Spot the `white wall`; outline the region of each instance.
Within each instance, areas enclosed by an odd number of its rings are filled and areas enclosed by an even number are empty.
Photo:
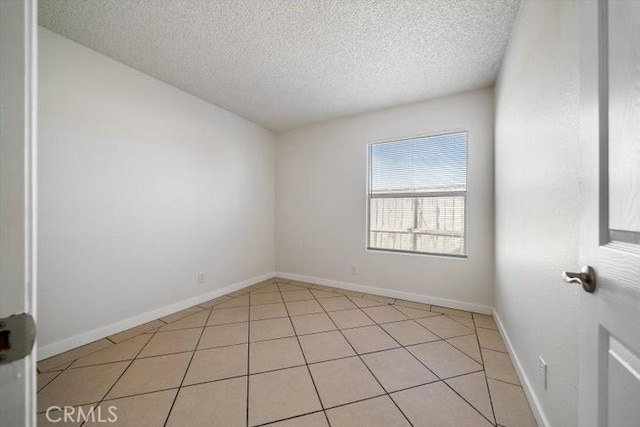
[[[346,118],[277,134],[276,150],[276,271],[393,290],[492,307],[494,258],[493,197],[493,128],[494,122],[493,89],[489,88],[414,104]],[[366,197],[368,144],[372,142],[426,135],[463,128],[469,130],[468,207],[468,259],[453,258],[366,251]],[[351,275],[350,265],[356,265],[359,275]]]
[[[263,128],[110,59],[40,27],[39,88],[39,342],[41,347],[226,286],[274,271],[274,135]],[[205,271],[207,284],[197,284],[197,272]]]
[[[496,145],[495,149],[496,177],[496,308],[534,394],[551,425],[561,427],[577,426],[578,334],[578,311],[580,287],[565,285],[561,279],[561,271],[578,268],[579,213],[579,148],[578,144],[579,78],[578,4],[574,1],[527,1],[523,3],[496,86]],[[538,354],[548,362],[548,390],[544,390],[538,376]]]

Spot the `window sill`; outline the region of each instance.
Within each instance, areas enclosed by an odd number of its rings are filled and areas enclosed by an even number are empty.
[[[433,257],[453,259],[461,259],[465,260],[469,258],[467,254],[452,254],[438,253],[420,252],[399,250],[387,249],[367,247],[366,250],[368,252],[383,253],[400,254],[405,255],[422,256]]]

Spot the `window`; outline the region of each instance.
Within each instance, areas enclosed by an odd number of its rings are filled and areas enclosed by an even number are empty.
[[[467,131],[372,144],[369,149],[369,225],[368,248],[376,250],[466,256],[465,237],[466,175],[467,163]]]

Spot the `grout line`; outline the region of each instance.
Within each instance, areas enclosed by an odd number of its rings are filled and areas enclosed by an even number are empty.
[[[317,410],[319,411],[315,411],[302,414],[289,417],[273,421],[255,426],[256,427],[260,427],[274,425],[274,424],[286,421],[297,419],[306,416],[316,414],[322,412],[325,416],[325,420],[326,418],[328,423],[328,419],[325,411],[323,410]]]
[[[488,383],[488,378],[486,372],[486,367],[484,363],[484,359],[483,357],[478,335],[477,332],[477,327],[475,323],[475,316],[472,315],[472,319],[474,326],[476,330],[476,339],[480,355],[481,362],[483,366],[483,373],[485,381],[485,384],[491,408],[491,410],[494,420],[494,425],[498,424],[497,423],[497,419],[493,402],[493,398],[492,398],[490,389]]]
[[[328,416],[324,410],[325,410],[324,404],[319,394],[317,386],[312,374],[305,354],[300,342],[299,337],[291,319],[288,309],[284,303],[288,318],[289,322],[294,332],[294,334],[307,369],[308,374],[311,379],[317,397],[328,425],[331,426]],[[281,297],[283,292],[280,289]]]
[[[427,365],[404,346],[402,346],[399,342],[397,343],[401,345],[401,348],[405,349],[410,354],[414,357],[414,359],[424,366],[424,367],[449,388],[462,399],[477,412],[484,418],[486,419],[482,413],[473,405],[468,401],[448,384],[445,380],[449,380],[456,377],[467,375],[468,375],[474,372],[469,372],[456,376],[446,378],[442,378],[430,369]],[[458,349],[448,343],[445,339],[441,339],[442,342],[446,342],[448,344],[453,348],[457,350]],[[396,406],[401,410],[399,406],[397,404],[394,399],[389,396]],[[482,369],[482,372],[484,372],[484,365],[481,365]],[[368,317],[368,313],[364,312],[364,309],[363,311]],[[421,326],[428,330],[428,328],[427,328],[422,325]],[[469,356],[462,352],[461,353],[466,355],[468,357],[470,357]],[[390,335],[386,330],[385,331],[388,335]],[[431,332],[435,334],[435,332],[431,331],[429,332]],[[374,376],[376,375],[371,372]],[[380,328],[382,329],[384,330],[384,328]],[[477,371],[475,372],[479,372],[481,371]],[[472,359],[473,361],[473,358],[469,358]],[[373,320],[372,317],[371,320]],[[437,333],[436,336],[438,336]]]
[[[207,327],[212,326],[222,326],[236,324],[246,322],[235,322],[217,325],[208,325],[208,322],[214,308],[230,300],[222,301],[207,308],[198,306],[198,308],[205,310],[210,310],[208,315],[207,320],[202,328],[196,347],[193,351],[169,353],[143,357],[139,357],[143,351],[156,334],[171,331],[160,331],[157,329],[151,333],[151,337],[142,347],[134,359],[129,360],[129,363],[123,372],[107,391],[103,397],[96,405],[97,406],[104,402],[106,397],[129,369],[135,360],[140,360],[148,358],[191,352],[192,354],[175,397],[165,421],[165,427],[176,401],[181,388],[188,387],[213,382],[245,377],[247,378],[247,411],[246,415],[247,427],[249,424],[249,389],[250,367],[250,323],[254,321],[269,320],[283,318],[287,317],[293,330],[305,363],[313,384],[322,409],[321,411],[314,411],[267,423],[268,424],[285,420],[298,418],[306,415],[323,412],[328,423],[329,421],[326,410],[348,405],[380,397],[385,395],[389,397],[401,413],[407,418],[390,394],[395,393],[437,382],[442,382],[486,419],[488,419],[473,405],[469,402],[450,386],[446,381],[451,379],[476,373],[482,372],[485,378],[485,383],[494,418],[495,420],[495,410],[493,404],[493,400],[488,385],[488,376],[485,369],[483,360],[482,351],[480,351],[481,364],[482,368],[477,371],[469,372],[445,378],[441,378],[425,364],[409,351],[412,356],[426,368],[433,373],[438,380],[422,384],[412,386],[391,392],[387,392],[378,379],[361,357],[367,354],[371,354],[388,351],[389,349],[377,350],[365,353],[358,353],[342,331],[369,326],[377,326],[381,329],[393,340],[397,342],[384,328],[383,325],[409,321],[412,321],[421,327],[435,335],[439,340],[413,344],[405,346],[398,342],[400,348],[407,350],[410,347],[437,341],[444,341],[456,350],[475,361],[475,359],[461,350],[449,343],[447,339],[459,337],[443,338],[425,326],[416,321],[419,319],[410,318],[384,323],[375,322],[363,308],[382,307],[386,305],[390,305],[400,312],[394,304],[399,300],[395,299],[390,302],[385,302],[374,300],[370,300],[382,303],[380,305],[368,307],[361,307],[351,308],[336,310],[330,312],[325,309],[319,301],[327,298],[318,298],[312,291],[314,285],[298,287],[301,289],[292,289],[284,291],[280,288],[279,284],[291,284],[287,281],[274,281],[269,283],[265,283],[260,286],[251,286],[244,289],[242,293],[234,295],[233,298],[245,296],[249,297],[249,306],[241,307],[228,307],[231,308],[247,308],[247,314],[249,318],[247,325],[247,374],[226,378],[221,378],[216,380],[184,385],[184,381],[194,357],[196,351],[235,346],[245,344],[239,343],[203,349],[197,348]],[[379,395],[326,408],[320,398],[316,384],[310,370],[310,366],[316,364],[354,357],[358,357],[381,387],[384,393]],[[293,326],[292,317],[302,316],[324,313],[356,354],[332,359],[309,363],[306,358],[300,342],[299,336],[310,335],[335,331],[327,331],[315,332],[308,334],[298,334]],[[359,310],[375,323],[372,325],[358,326],[353,328],[339,328],[330,315],[331,312],[350,310],[355,310]],[[251,320],[251,307],[256,306],[261,306],[282,303],[288,316],[274,317],[256,320]],[[251,304],[251,298],[252,292],[275,284],[278,290],[271,293],[279,293],[283,301],[258,304]],[[314,302],[319,305],[322,311],[311,313],[303,313],[292,316],[286,303],[305,302],[305,301]],[[56,376],[43,386],[42,391],[61,374],[69,369],[76,369],[112,363],[121,363],[125,361],[117,361],[71,368],[76,361],[104,349],[100,349],[95,351],[73,359],[65,369],[58,371],[50,370],[46,373],[57,372]],[[284,301],[283,292],[300,291],[306,289],[311,293],[313,299],[306,300]],[[484,328],[476,326],[474,317],[472,315],[471,320],[474,329],[468,334],[459,336],[466,336],[475,333],[478,347],[485,350],[491,350],[500,353],[505,353],[499,350],[487,349],[480,346],[477,330],[482,329],[493,330],[489,328]],[[176,389],[176,387],[157,390],[114,398],[108,400],[118,399]],[[363,298],[368,294],[350,295],[336,293],[336,297],[344,296],[352,302],[351,298]],[[119,343],[115,342],[108,337],[105,338],[110,342],[116,345],[137,337],[148,333],[144,332],[133,336]],[[460,324],[468,328],[467,325],[444,313],[434,312]],[[522,385],[494,378],[490,378],[496,381],[522,388]],[[197,313],[193,313],[170,322],[161,321],[166,324],[170,324],[178,321]],[[278,371],[293,368],[289,367],[261,372],[259,374]],[[258,342],[277,340],[288,337],[279,337],[279,338],[257,341]],[[196,328],[175,329],[172,332],[194,329]],[[317,288],[325,292],[330,292],[328,286],[323,289]],[[263,292],[255,295],[270,293],[269,292]],[[296,365],[299,367],[304,365]]]
[[[246,426],[249,427],[249,413],[250,391],[250,373],[251,339],[250,333],[251,331],[251,290],[248,295],[249,299],[249,305],[247,309],[247,353],[246,388],[246,403],[245,414]]]
[[[49,373],[56,373],[56,375],[48,381],[47,382],[47,383],[43,385],[41,389],[37,390],[36,394],[37,393],[38,393],[43,390],[44,390],[44,388],[56,379],[63,371],[52,371]],[[36,387],[37,389],[37,384]]]
[[[158,393],[173,390],[178,390],[178,387],[170,387],[172,388],[167,388],[150,391],[144,392],[135,393],[128,395],[121,396],[114,398],[108,399],[104,399],[100,401],[88,403],[84,403],[77,405],[70,405],[76,407],[85,406],[89,405],[97,407],[101,403],[130,398],[137,397],[145,395]],[[38,415],[46,413],[46,409],[45,411],[37,412]]]
[[[450,386],[446,381],[449,380],[479,372],[484,372],[484,367],[485,366],[481,365],[482,368],[483,369],[471,372],[467,372],[449,377],[441,378],[437,373],[432,370],[421,360],[407,348],[403,347],[421,364],[433,374],[441,382],[450,389],[477,412],[484,418],[486,419],[482,413],[473,405],[466,399]],[[447,343],[448,344],[455,349],[451,344]],[[442,342],[446,342],[444,339]]]
[[[131,366],[136,359],[142,352],[151,341],[157,333],[157,329],[152,335],[150,339],[141,347],[134,359],[130,360],[127,366],[123,371],[113,383],[106,392],[96,405],[96,408],[102,403],[112,390],[115,386],[125,374]],[[84,426],[89,420],[85,420],[80,426]]]
[[[170,408],[167,414],[164,424],[165,427],[168,422],[169,418],[174,407],[178,397],[183,384],[196,353],[196,351],[204,333],[206,327],[202,327],[198,340],[192,352],[191,358],[190,358],[177,391]],[[210,309],[204,324],[206,325],[212,312]]]
[[[413,424],[406,414],[402,410],[395,401],[386,390],[380,381],[371,370],[344,334],[342,330],[338,328],[338,326],[333,320],[325,309],[325,312],[339,332],[348,344],[351,347],[355,354],[370,373],[375,380],[379,385],[384,394],[389,398],[411,426],[413,426]],[[367,314],[364,310],[358,308],[361,312],[377,325]],[[353,303],[347,296],[346,298],[352,303]],[[385,330],[378,326],[379,329]],[[391,337],[394,342],[396,340]]]
[[[522,388],[523,387],[522,384],[517,384],[507,381],[492,377],[486,377],[489,379],[505,384]]]

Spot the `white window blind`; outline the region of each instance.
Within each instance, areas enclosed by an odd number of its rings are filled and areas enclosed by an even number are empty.
[[[369,155],[369,249],[375,249],[404,252],[442,254],[465,257],[465,222],[467,155],[467,132],[456,132],[447,134],[371,144]]]

